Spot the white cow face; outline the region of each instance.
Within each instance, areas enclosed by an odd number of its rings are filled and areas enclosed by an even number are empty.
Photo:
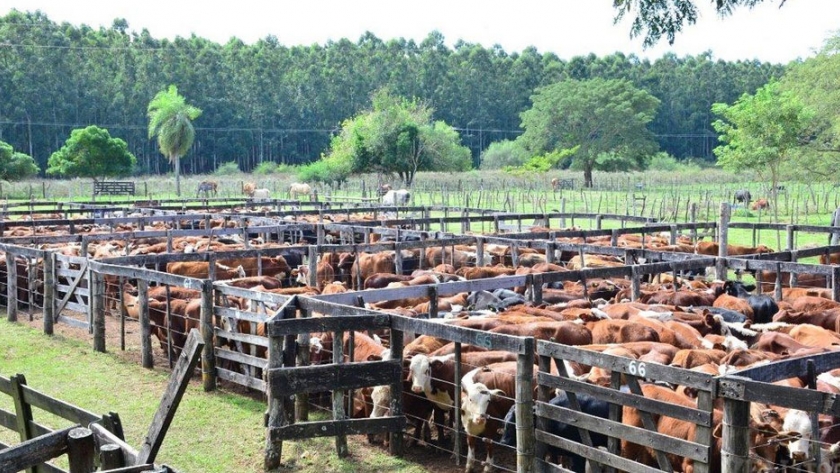
[[[797,462],[805,461],[808,457],[811,437],[812,424],[808,413],[795,409],[791,409],[785,416],[783,427],[784,431],[796,432],[800,435],[797,439],[789,442],[788,447],[791,459]]]
[[[431,366],[429,358],[425,355],[421,354],[416,354],[412,359],[409,368],[409,375],[412,382],[411,391],[418,394],[428,391],[431,391]]]
[[[462,391],[462,422],[468,434],[476,436],[481,435],[484,431],[488,417],[487,413],[490,403],[497,397],[505,394],[502,390],[496,389],[491,390],[485,385],[481,383],[476,383],[466,387],[466,391]]]

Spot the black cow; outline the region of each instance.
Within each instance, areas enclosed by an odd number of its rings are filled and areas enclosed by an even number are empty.
[[[721,316],[725,322],[729,324],[734,323],[744,323],[747,321],[747,317],[743,313],[721,307],[705,306],[694,306],[693,309],[698,310],[707,310],[709,313]]]
[[[734,196],[733,203],[740,202],[748,205],[751,201],[751,193],[747,190],[736,190]]]
[[[724,284],[724,290],[728,295],[747,300],[754,313],[753,322],[759,324],[771,322],[773,317],[779,310],[778,306],[774,300],[769,296],[765,295],[752,295],[749,291],[755,289],[755,285],[747,286],[742,281],[726,281]]]
[[[609,404],[604,400],[595,398],[586,394],[577,394],[577,399],[580,405],[580,412],[605,419],[609,418]],[[576,426],[553,420],[547,420],[546,432],[578,443],[582,443],[579,430]],[[548,450],[553,462],[557,463],[557,456],[567,456],[571,462],[571,470],[575,472],[585,472],[586,459],[580,455],[555,447],[549,446]],[[513,406],[505,417],[503,435],[501,439],[502,444],[515,447],[516,443],[516,429],[515,406]],[[570,408],[569,400],[565,391],[560,391],[558,395],[549,401],[549,405]],[[594,448],[607,446],[607,436],[589,431]]]

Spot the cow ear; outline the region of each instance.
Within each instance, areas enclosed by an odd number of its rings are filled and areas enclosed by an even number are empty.
[[[743,284],[744,289],[749,292],[751,292],[756,289],[756,285],[754,284]]]
[[[801,439],[802,433],[795,431],[780,431],[770,438],[774,440],[783,441],[785,442],[790,441],[796,441]],[[769,425],[766,427],[771,428]]]
[[[443,365],[443,361],[439,360],[432,360],[430,364],[433,368],[438,368],[442,366]]]
[[[494,397],[505,396],[505,392],[503,390],[499,389],[494,389],[490,391],[490,394]]]
[[[382,359],[383,358],[379,355],[372,354],[367,357],[367,361],[381,361]]]
[[[716,426],[713,432],[713,437],[716,439],[722,439],[723,425],[722,423]]]

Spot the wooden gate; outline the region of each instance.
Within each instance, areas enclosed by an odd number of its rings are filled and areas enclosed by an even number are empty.
[[[54,266],[55,274],[55,308],[54,312],[57,322],[64,323],[74,327],[88,329],[91,325],[91,318],[89,298],[89,283],[88,258],[54,254],[55,262]],[[66,310],[77,312],[86,315],[85,319],[70,317]]]
[[[538,397],[535,408],[536,416],[536,457],[537,471],[567,471],[545,460],[546,452],[552,448],[567,456],[576,455],[588,459],[594,471],[601,471],[601,466],[612,467],[623,471],[651,473],[655,472],[681,470],[681,465],[671,465],[668,454],[693,459],[695,472],[709,472],[713,454],[713,402],[716,395],[716,378],[708,374],[596,352],[545,341],[537,341],[537,352],[539,356]],[[644,396],[640,381],[651,380],[684,386],[697,391],[697,408],[673,404]],[[575,379],[569,375],[564,360],[602,368],[611,373],[610,386],[606,387]],[[695,442],[676,438],[657,431],[657,420],[662,416],[695,424]],[[659,469],[651,467],[621,456],[621,442],[622,438],[646,451],[651,448]],[[579,398],[584,395],[609,404],[609,418],[604,418],[582,411]],[[576,442],[560,435],[549,426],[551,421],[577,426],[581,442]],[[641,427],[622,424],[622,405],[635,408],[642,423]],[[564,406],[549,402],[554,389],[563,390],[568,398]],[[606,445],[598,445],[592,440],[595,434],[606,437]],[[550,369],[552,358],[558,369],[559,376],[552,375]],[[629,392],[621,389],[622,381],[626,382]]]
[[[295,366],[297,339],[300,334],[330,332],[334,334],[334,340],[343,341],[345,331],[391,329],[391,315],[350,307],[342,308],[342,315],[313,318],[296,318],[297,311],[324,310],[328,303],[293,297],[266,323],[269,340],[268,400],[269,412],[265,464],[266,470],[279,467],[283,440],[329,436],[335,436],[338,456],[346,456],[348,452],[346,435],[351,434],[370,434],[391,433],[391,446],[393,453],[401,454],[401,438],[405,423],[401,407],[403,332],[391,330],[390,360],[382,361],[356,362],[348,363],[344,360],[343,343],[333,343],[333,363],[311,366]],[[390,416],[371,419],[347,419],[345,413],[345,391],[390,384],[392,398]],[[293,396],[327,390],[332,392],[332,420],[295,423]]]

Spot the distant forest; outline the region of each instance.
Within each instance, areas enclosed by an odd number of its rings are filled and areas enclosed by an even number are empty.
[[[13,12],[0,19],[0,140],[33,157],[43,170],[50,155],[62,146],[73,129],[96,124],[125,141],[138,160],[138,173],[166,173],[172,168],[148,137],[147,106],[156,93],[173,83],[189,103],[204,111],[196,121],[195,146],[182,162],[182,173],[210,173],[222,163],[234,161],[247,172],[263,161],[292,164],[307,164],[327,151],[330,138],[344,121],[370,106],[371,93],[386,86],[395,94],[422,99],[435,109],[435,117],[455,127],[472,153],[474,166],[480,165],[480,154],[491,142],[520,135],[520,113],[529,108],[535,88],[570,78],[625,78],[662,100],[656,117],[650,126],[662,149],[679,159],[694,158],[714,160],[712,150],[717,144],[710,107],[715,102],[732,102],[784,73],[784,65],[752,61],[715,61],[710,53],[680,58],[670,54],[652,62],[618,53],[601,58],[592,54],[567,60],[529,48],[517,53],[460,41],[450,49],[441,34],[433,31],[420,44],[404,39],[385,41],[368,32],[354,42],[348,39],[306,46],[283,46],[271,35],[250,46],[235,38],[222,45],[195,36],[173,40],[153,38],[147,30],[133,32],[126,21],[117,18],[107,30],[54,22],[42,13]]]

